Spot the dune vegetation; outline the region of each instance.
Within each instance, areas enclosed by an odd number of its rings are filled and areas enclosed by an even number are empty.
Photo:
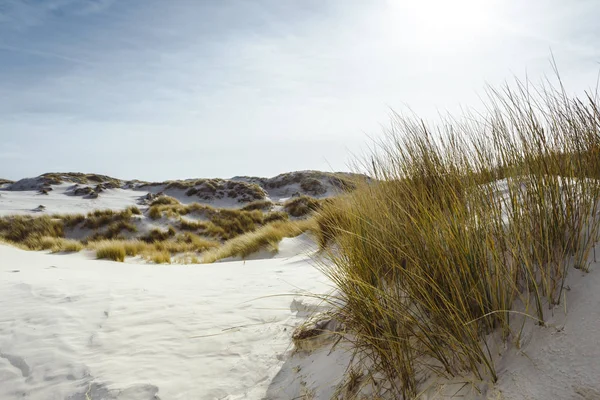
[[[497,380],[494,352],[486,343],[492,332],[510,344],[519,345],[524,316],[543,326],[554,307],[563,301],[566,277],[572,267],[585,271],[598,235],[597,201],[600,195],[600,109],[595,97],[570,98],[563,91],[545,87],[534,90],[519,81],[516,86],[491,91],[486,114],[446,120],[442,126],[430,126],[416,118],[396,115],[393,125],[363,165],[375,180],[321,208],[317,218],[320,245],[336,242],[323,269],[341,291],[340,298],[333,302],[355,345],[396,398],[414,398],[418,393],[420,380],[432,373],[449,378],[469,373],[480,379]]]
[[[306,223],[301,221],[288,221],[288,213],[281,211],[270,211],[273,205],[270,201],[256,201],[241,209],[220,209],[197,203],[184,205],[172,197],[162,195],[156,197],[145,212],[134,206],[121,211],[109,210],[96,210],[86,214],[64,214],[33,216],[10,216],[0,218],[0,240],[31,250],[50,250],[54,252],[75,252],[87,248],[95,251],[98,258],[122,261],[127,257],[139,256],[154,263],[187,262],[212,262],[224,257],[239,255],[244,257],[264,247],[275,247],[281,238],[298,235],[308,229]],[[154,227],[152,221],[156,221],[159,225]],[[210,256],[204,254],[210,251]]]
[[[237,237],[226,242],[222,245],[204,254],[202,262],[211,263],[220,259],[231,257],[240,257],[244,258],[263,249],[267,249],[274,252],[278,251],[278,245],[281,240],[286,237],[295,237],[307,231],[315,232],[316,227],[314,219],[308,219],[296,221],[277,221],[264,226],[256,230]]]
[[[288,200],[283,204],[283,208],[287,213],[293,217],[302,217],[315,211],[321,208],[322,204],[329,200],[327,199],[318,199],[308,196],[303,195],[301,196],[294,197]]]

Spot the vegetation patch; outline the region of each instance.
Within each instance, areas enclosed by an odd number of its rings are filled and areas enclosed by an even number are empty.
[[[277,250],[278,243],[285,237],[295,237],[307,231],[317,229],[313,220],[301,220],[297,221],[277,221],[264,226],[256,231],[247,233],[230,240],[226,242],[221,246],[205,254],[202,262],[209,263],[225,258],[238,256],[244,258],[264,248],[269,248],[273,251]]]
[[[13,216],[0,218],[0,237],[10,242],[25,243],[29,237],[33,236],[38,237],[50,237],[57,238],[64,237],[64,225],[61,220],[44,215],[45,216]]]
[[[555,89],[532,90],[527,84],[517,83],[517,89],[508,87],[492,93],[487,115],[480,121],[451,119],[441,127],[430,127],[421,120],[397,117],[393,129],[365,163],[375,180],[369,183],[358,183],[355,191],[323,207],[317,214],[322,244],[335,241],[328,255],[331,264],[323,269],[341,292],[339,312],[359,351],[370,360],[374,372],[383,376],[394,398],[415,398],[419,392],[418,382],[426,374],[435,373],[447,377],[471,373],[478,379],[498,379],[493,351],[484,343],[496,331],[503,340],[519,341],[524,315],[511,312],[517,301],[524,304],[526,316],[543,326],[551,309],[562,301],[566,277],[570,268],[588,269],[590,252],[597,241],[600,224],[596,211],[600,190],[600,180],[584,178],[600,176],[600,138],[597,134],[600,118],[594,95],[584,99],[570,99],[566,93]]]
[[[80,241],[66,239],[59,237],[55,237],[34,235],[30,235],[23,243],[29,250],[50,250],[54,253],[61,252],[78,252],[82,250],[84,246]]]
[[[315,196],[325,194],[327,190],[326,186],[319,180],[315,178],[305,178],[300,182],[300,186],[303,191],[311,195]]]
[[[54,185],[64,182],[71,182],[79,184],[101,184],[107,185],[112,188],[121,187],[123,183],[121,180],[104,175],[94,174],[76,173],[70,172],[68,173],[46,173],[41,175],[45,183]]]
[[[96,249],[96,255],[98,259],[106,259],[114,261],[123,262],[127,254],[125,246],[122,242],[104,242],[106,243],[99,244]]]
[[[157,264],[170,264],[171,262],[171,254],[169,251],[165,250],[156,250],[154,251],[144,255],[144,259],[145,258]]]
[[[163,205],[177,205],[181,204],[178,200],[170,196],[164,195],[160,195],[162,196],[159,196],[151,202],[150,206]]]
[[[157,229],[152,229],[151,231],[141,238],[141,240],[150,243],[159,242],[164,241],[175,236],[176,232],[173,227],[169,227],[168,230],[164,231]]]
[[[258,200],[247,204],[240,209],[243,211],[252,211],[256,210],[265,211],[271,210],[274,204],[269,200]]]
[[[287,214],[283,212],[264,212],[257,210],[250,211],[241,209],[217,209],[210,206],[193,203],[186,205],[179,204],[165,205],[155,205],[151,207],[148,214],[150,218],[157,219],[163,216],[178,219],[179,225],[182,229],[193,231],[215,238],[227,240],[244,233],[254,230],[259,227],[274,221],[283,220],[287,219]],[[183,219],[180,217],[188,214],[192,214],[203,217],[206,220],[195,222]]]
[[[286,201],[283,205],[283,209],[290,215],[294,217],[299,217],[304,216],[308,214],[321,208],[323,201],[314,198],[309,196],[297,196],[299,197],[294,197]]]

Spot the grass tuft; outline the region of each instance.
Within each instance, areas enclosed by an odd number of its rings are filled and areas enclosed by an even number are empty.
[[[322,201],[309,196],[297,196],[299,197],[294,197],[286,201],[283,205],[283,209],[289,214],[294,217],[299,217],[304,216],[314,211],[319,209],[321,207]]]
[[[105,242],[98,245],[96,249],[96,257],[99,259],[106,259],[120,262],[124,262],[125,258],[127,254],[124,244],[121,242]]]
[[[143,256],[146,258],[150,260],[156,264],[170,264],[171,262],[171,255],[169,251],[167,250],[156,250],[154,251],[149,253]]]
[[[374,370],[385,378],[396,398],[414,398],[418,393],[418,383],[424,374],[434,372],[447,378],[470,372],[480,379],[497,380],[497,372],[492,351],[484,344],[489,334],[497,331],[505,341],[519,336],[522,324],[515,324],[510,312],[518,300],[531,318],[543,325],[550,309],[560,302],[567,275],[571,266],[587,270],[590,251],[597,240],[600,225],[596,211],[600,190],[600,178],[600,108],[592,96],[585,99],[571,99],[563,91],[547,88],[531,91],[529,85],[517,82],[516,87],[490,92],[489,113],[480,119],[449,119],[442,127],[430,127],[421,120],[396,116],[393,126],[364,165],[375,180],[358,184],[355,191],[325,206],[319,211],[316,223],[321,227],[320,244],[336,241],[329,252],[330,265],[322,267],[342,293],[338,309],[359,350],[371,360]]]
[[[150,205],[152,206],[159,205],[177,205],[181,204],[178,200],[170,196],[165,195],[161,195],[152,201]]]
[[[221,246],[206,253],[203,258],[203,263],[211,263],[224,258],[233,257],[238,256],[244,258],[264,248],[269,248],[276,252],[278,244],[284,237],[294,237],[299,235],[306,231],[316,229],[315,221],[311,220],[287,221],[277,221],[262,227],[255,231],[247,233],[227,241]]]
[[[273,203],[269,200],[257,200],[247,204],[240,209],[243,211],[249,211],[258,210],[265,211],[269,210],[273,207]]]

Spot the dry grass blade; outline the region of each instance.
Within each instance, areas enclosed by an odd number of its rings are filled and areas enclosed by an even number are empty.
[[[392,129],[363,165],[377,181],[359,184],[355,191],[323,207],[317,215],[322,248],[334,239],[329,256],[332,266],[323,265],[325,272],[342,292],[339,310],[355,337],[357,347],[369,355],[374,366],[394,388],[397,397],[412,398],[418,393],[418,380],[432,371],[449,377],[470,371],[479,377],[497,378],[492,355],[485,344],[486,335],[499,329],[505,339],[512,335],[511,311],[516,299],[525,303],[533,318],[543,324],[546,308],[559,302],[570,264],[586,270],[589,252],[598,238],[597,200],[600,196],[600,114],[592,96],[585,100],[570,99],[562,92],[545,88],[532,93],[526,84],[518,82],[516,87],[498,91],[490,90],[489,112],[478,119],[449,120],[441,127],[432,128],[420,120],[396,115]]]

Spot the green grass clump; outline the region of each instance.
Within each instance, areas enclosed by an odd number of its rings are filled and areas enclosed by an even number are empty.
[[[505,88],[503,92],[492,91],[488,112],[480,121],[451,119],[441,127],[430,127],[420,120],[397,116],[392,129],[365,163],[365,167],[376,180],[361,184],[343,199],[324,206],[317,218],[323,232],[321,242],[336,240],[324,270],[343,294],[338,310],[358,349],[371,360],[373,370],[382,375],[396,398],[414,398],[419,392],[418,379],[428,372],[450,377],[470,372],[480,379],[497,380],[493,351],[484,344],[489,334],[496,331],[506,340],[518,341],[523,315],[510,313],[517,299],[524,304],[526,314],[543,326],[550,309],[561,301],[567,275],[571,266],[587,271],[590,251],[597,240],[600,225],[596,212],[600,189],[599,180],[582,178],[600,176],[600,112],[594,95],[582,100],[569,98],[564,92],[546,88],[533,92],[524,84],[517,84],[517,89]]]

